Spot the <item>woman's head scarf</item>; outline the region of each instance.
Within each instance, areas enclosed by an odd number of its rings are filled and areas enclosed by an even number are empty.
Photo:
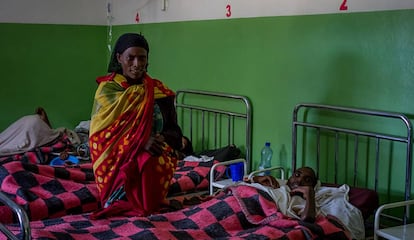
[[[113,73],[111,72],[115,72],[121,74],[122,74],[122,68],[117,59],[117,54],[121,54],[127,49],[131,47],[140,47],[144,48],[147,52],[148,55],[149,51],[149,46],[147,41],[144,37],[143,35],[135,33],[125,33],[119,37],[116,43],[113,51],[111,57],[108,67],[108,72]]]

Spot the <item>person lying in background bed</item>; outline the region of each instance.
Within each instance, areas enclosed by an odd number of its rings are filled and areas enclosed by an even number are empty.
[[[147,41],[141,34],[127,33],[119,37],[114,47],[108,68],[108,74],[97,78],[98,87],[95,94],[95,98],[91,116],[91,123],[89,137],[89,145],[95,178],[100,195],[100,200],[103,207],[94,213],[91,217],[98,218],[116,215],[135,216],[146,216],[158,210],[165,203],[169,185],[175,169],[178,153],[182,146],[182,132],[178,124],[174,104],[175,93],[160,81],[152,78],[147,73],[149,46]]]
[[[24,153],[52,143],[58,140],[62,135],[66,135],[71,143],[75,145],[80,143],[80,139],[75,132],[63,127],[55,129],[52,128],[45,110],[41,107],[37,107],[35,114],[24,116],[17,120],[2,132],[0,134],[0,157]]]
[[[282,213],[290,217],[298,219],[307,222],[314,222],[318,215],[331,215],[337,218],[349,229],[352,234],[354,239],[365,239],[364,221],[361,212],[354,206],[348,202],[348,198],[349,186],[343,184],[340,188],[330,187],[321,187],[313,169],[309,167],[304,167],[296,169],[286,182],[276,179],[272,176],[256,176],[240,184],[247,184],[263,190],[269,194],[276,203]]]

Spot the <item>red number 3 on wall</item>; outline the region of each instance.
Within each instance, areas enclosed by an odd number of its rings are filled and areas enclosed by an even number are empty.
[[[230,17],[231,15],[231,6],[229,3],[226,7],[226,17]]]

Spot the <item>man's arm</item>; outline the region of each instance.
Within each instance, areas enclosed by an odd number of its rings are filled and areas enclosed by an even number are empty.
[[[280,187],[279,183],[278,182],[274,177],[269,175],[270,176],[255,176],[251,178],[253,179],[245,179],[244,181],[248,183],[258,183],[264,186],[275,188],[275,189]]]
[[[291,191],[291,195],[298,195],[304,199],[306,201],[304,210],[301,214],[301,218],[303,221],[310,222],[314,222],[316,217],[315,197],[315,193],[313,187],[309,186],[297,186],[299,187],[295,188]]]

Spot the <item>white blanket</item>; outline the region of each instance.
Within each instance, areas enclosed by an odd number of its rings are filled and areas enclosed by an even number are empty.
[[[12,124],[6,129],[0,133],[0,157],[5,156],[22,153],[34,149],[34,148],[46,145],[56,140],[60,136],[62,132],[58,130],[51,129],[39,116],[38,114],[25,116],[16,121]]]
[[[321,214],[325,216],[330,215],[334,216],[340,220],[351,233],[354,239],[365,239],[365,232],[364,223],[361,211],[351,204],[348,200],[349,186],[345,184],[337,188],[335,187],[321,187],[319,183],[315,188],[315,197],[316,211],[317,215]],[[288,216],[300,219],[300,214],[303,210],[305,206],[305,200],[299,196],[290,196],[290,188],[283,182],[279,181],[281,187],[277,189],[270,188],[257,183],[248,184],[268,193],[274,200],[277,204],[281,212]]]
[[[315,195],[317,205],[319,205],[321,214],[327,215],[331,215],[335,216],[342,221],[345,226],[352,232],[353,238],[358,239],[365,239],[365,232],[364,223],[361,211],[354,206],[349,202],[349,197],[348,195],[350,188],[348,185],[344,184],[338,188],[330,187],[319,187]]]

